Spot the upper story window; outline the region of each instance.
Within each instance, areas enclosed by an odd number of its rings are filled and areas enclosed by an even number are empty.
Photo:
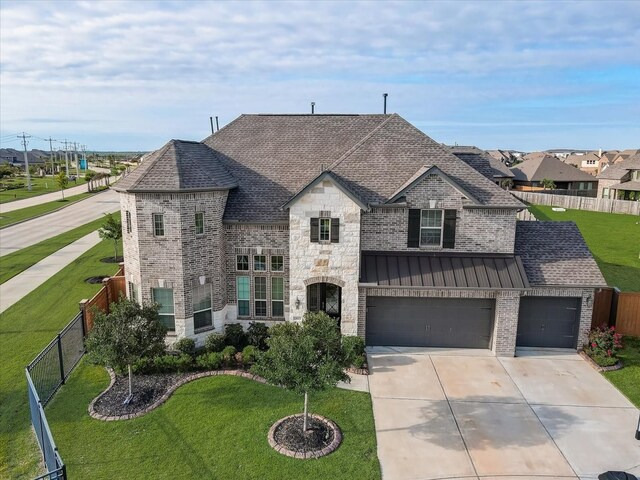
[[[254,255],[254,271],[265,271],[267,270],[266,257],[265,255]]]
[[[249,269],[249,256],[247,255],[237,255],[237,259],[236,268],[239,271],[248,271]]]
[[[237,300],[238,316],[245,316],[245,317],[250,315],[250,278],[247,276],[238,276],[236,279],[236,290]]]
[[[160,322],[170,331],[175,331],[175,315],[174,310],[173,289],[167,288],[152,288],[152,298],[154,302],[159,304],[160,308],[158,313]]]
[[[310,218],[310,241],[316,243],[339,243],[339,218]]]
[[[200,235],[204,234],[204,213],[202,212],[196,212],[195,215],[195,231],[196,235]]]
[[[267,317],[267,277],[254,277],[254,311],[256,317]]]
[[[132,224],[131,213],[128,209],[125,213],[126,223],[126,232],[128,233],[132,233]]]
[[[283,255],[274,255],[272,256],[271,257],[271,271],[274,272],[280,272],[284,271]]]
[[[455,209],[409,209],[408,216],[407,246],[410,248],[431,247],[455,248],[455,239],[457,212]]]
[[[153,219],[154,235],[157,236],[164,236],[165,234],[164,223],[164,218],[163,214],[162,214],[157,213],[153,214]]]

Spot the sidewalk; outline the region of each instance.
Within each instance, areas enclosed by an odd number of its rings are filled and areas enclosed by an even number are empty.
[[[99,243],[100,239],[97,230],[66,246],[37,263],[26,270],[0,285],[0,314],[4,311],[27,295],[88,250]]]
[[[0,214],[6,213],[20,209],[54,201],[61,200],[63,195],[58,191],[49,193],[7,203],[0,204]],[[88,184],[84,184],[65,189],[64,194],[65,198],[88,192]],[[118,177],[112,176],[110,180],[111,185],[116,181]]]

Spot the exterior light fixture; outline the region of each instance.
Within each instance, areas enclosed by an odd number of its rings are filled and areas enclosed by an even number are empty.
[[[299,298],[297,297],[295,301],[295,305],[296,309],[299,309],[301,304],[301,302]]]

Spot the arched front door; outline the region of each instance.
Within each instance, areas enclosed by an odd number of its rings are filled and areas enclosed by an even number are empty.
[[[341,288],[337,285],[329,283],[316,283],[308,286],[307,289],[307,310],[312,312],[323,311],[340,322],[341,308]]]

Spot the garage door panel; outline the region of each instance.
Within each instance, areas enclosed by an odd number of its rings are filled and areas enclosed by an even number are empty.
[[[493,300],[477,299],[437,299],[402,297],[368,297],[367,304],[366,339],[368,345],[415,346],[470,348],[490,348],[494,312]]]
[[[566,297],[523,297],[520,301],[520,307],[516,346],[547,348],[576,348],[579,330],[580,310],[580,298]]]

